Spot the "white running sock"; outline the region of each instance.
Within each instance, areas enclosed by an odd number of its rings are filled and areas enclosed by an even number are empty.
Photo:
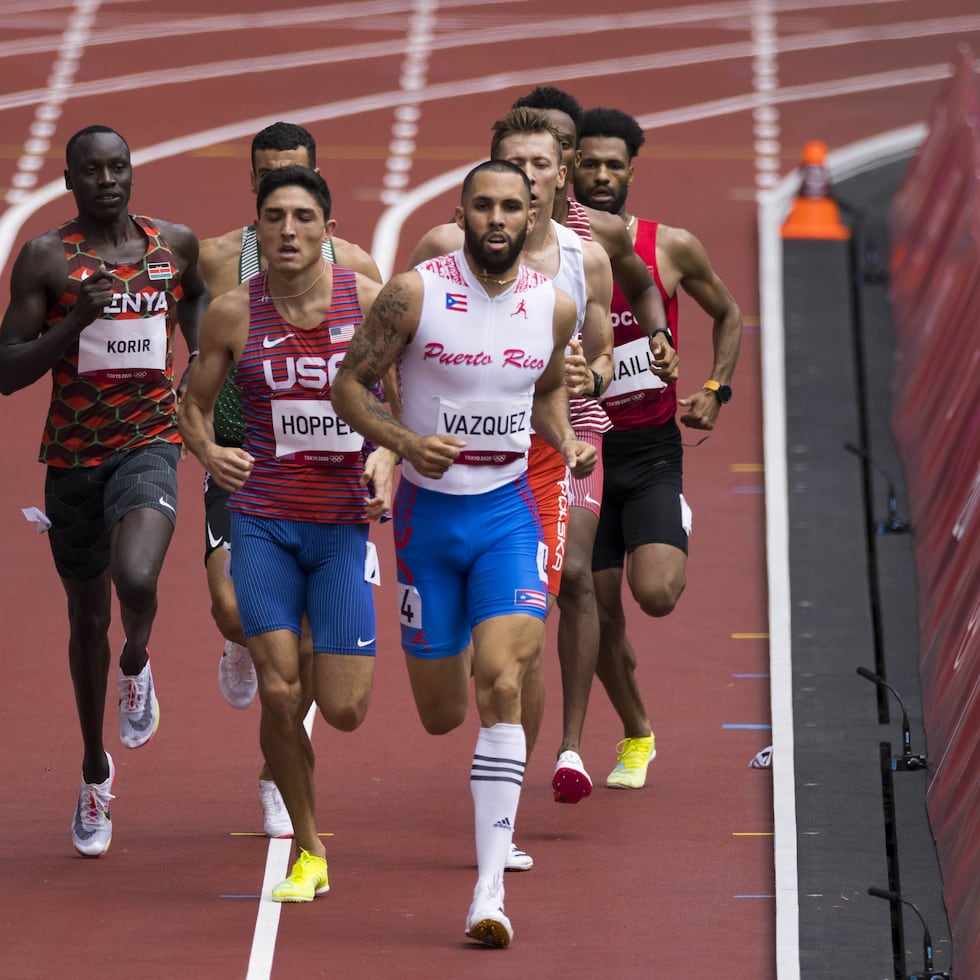
[[[479,730],[471,772],[471,790],[474,803],[475,831],[478,871],[478,887],[483,886],[494,893],[501,888],[505,864],[511,843],[526,762],[526,741],[522,725],[499,723]]]

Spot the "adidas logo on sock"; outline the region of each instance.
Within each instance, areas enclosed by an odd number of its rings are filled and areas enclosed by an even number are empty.
[[[499,820],[494,823],[494,828],[506,830],[511,831],[513,830],[512,825],[509,819],[506,817]]]

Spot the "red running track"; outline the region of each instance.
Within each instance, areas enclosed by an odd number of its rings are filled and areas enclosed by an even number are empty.
[[[216,0],[156,8],[136,2],[38,5],[3,0],[0,189],[20,194],[0,217],[0,299],[6,304],[10,262],[21,242],[67,217],[71,201],[42,192],[60,180],[63,144],[75,130],[97,121],[120,129],[138,154],[134,207],[214,235],[249,219],[248,146],[253,131],[278,118],[305,123],[316,135],[342,235],[403,265],[418,235],[451,213],[456,185],[407,210],[397,242],[384,237],[393,198],[485,155],[490,123],[535,84],[558,84],[585,104],[624,107],[648,125],[630,209],[695,231],[745,312],[746,329],[733,400],[712,438],[686,455],[686,493],[696,513],[687,593],[671,618],[653,623],[632,609],[629,621],[659,748],[645,790],[619,793],[601,788],[622,732],[599,686],[594,690],[583,755],[598,785],[592,798],[573,808],[552,803],[548,783],[560,732],[560,692],[552,622],[546,656],[550,704],[523,791],[517,838],[536,858],[532,873],[508,876],[507,905],[517,936],[504,954],[474,947],[462,935],[474,874],[468,771],[477,719],[450,736],[432,739],[418,724],[397,645],[390,533],[378,528],[385,584],[378,594],[379,654],[373,704],[363,728],[346,736],[317,723],[319,821],[328,839],[332,891],[310,906],[283,908],[271,961],[272,976],[491,977],[504,969],[530,977],[772,977],[776,972],[771,776],[747,763],[770,739],[769,722],[767,618],[755,233],[756,191],[792,168],[804,140],[821,137],[832,147],[924,119],[960,35],[977,42],[980,25],[967,0],[850,3],[726,2],[705,5],[565,2],[558,20],[540,4],[379,0],[277,9],[246,0],[231,14]],[[6,680],[0,691],[0,734],[7,791],[0,799],[0,974],[13,977],[242,977],[249,966],[268,845],[259,830],[257,711],[232,712],[214,682],[220,645],[209,615],[201,552],[201,470],[193,459],[181,465],[181,520],[166,564],[152,649],[163,718],[157,739],[136,753],[118,747],[113,849],[99,862],[76,857],[67,833],[79,772],[79,740],[67,670],[64,599],[46,547],[18,510],[42,502],[43,471],[35,459],[46,398],[42,383],[3,402],[0,429],[7,471],[0,509]],[[698,388],[710,368],[710,322],[682,299],[682,385]],[[270,975],[257,955],[250,976]]]

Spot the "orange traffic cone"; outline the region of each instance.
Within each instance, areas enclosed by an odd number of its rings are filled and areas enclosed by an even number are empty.
[[[826,162],[827,147],[822,141],[808,141],[803,148],[801,167],[802,179],[798,196],[782,227],[782,239],[812,239],[845,240],[850,239],[850,230],[841,223],[838,206],[833,198]]]

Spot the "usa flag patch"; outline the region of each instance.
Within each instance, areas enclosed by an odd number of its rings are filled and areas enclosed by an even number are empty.
[[[348,324],[340,326],[333,326],[329,328],[330,341],[334,343],[349,342],[353,336],[356,328],[354,324]]]
[[[540,591],[527,589],[519,589],[515,591],[515,606],[522,607],[528,607],[546,610],[547,606],[547,598],[546,593]]]
[[[452,293],[446,292],[445,309],[460,312],[467,312],[467,298],[466,294]]]
[[[170,262],[160,262],[158,263],[149,263],[147,266],[147,272],[150,280],[161,280],[173,278],[177,272]]]

